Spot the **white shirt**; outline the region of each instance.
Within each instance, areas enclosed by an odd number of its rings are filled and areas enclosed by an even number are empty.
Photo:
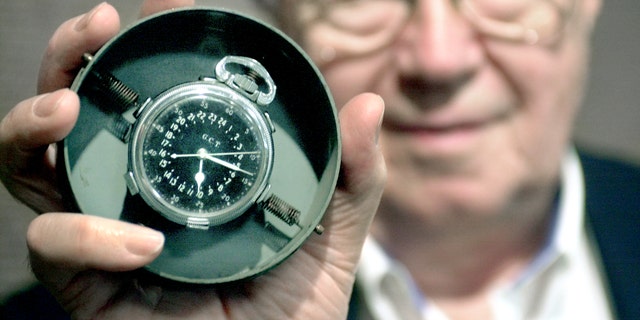
[[[584,226],[584,183],[579,159],[575,151],[571,150],[564,159],[562,168],[561,189],[557,210],[557,216],[547,244],[516,281],[496,290],[491,294],[490,303],[493,319],[596,319],[600,320],[613,319],[605,283],[602,277],[599,258],[592,242],[587,236]],[[370,237],[365,243],[356,280],[362,285],[362,295],[375,320],[407,320],[411,319],[442,320],[450,319],[439,308],[420,293],[406,269],[396,261],[392,261]]]

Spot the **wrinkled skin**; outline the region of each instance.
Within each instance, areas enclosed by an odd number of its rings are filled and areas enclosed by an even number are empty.
[[[213,319],[339,319],[345,317],[356,266],[362,245],[382,192],[386,174],[383,158],[377,145],[379,128],[384,107],[382,100],[376,95],[362,94],[347,102],[340,110],[343,150],[342,167],[340,183],[322,223],[326,229],[322,236],[312,235],[302,248],[280,266],[267,274],[237,287],[224,289],[198,288],[183,289],[162,287],[138,279],[130,272],[150,262],[161,252],[164,239],[160,233],[143,227],[93,216],[65,213],[58,190],[55,172],[55,143],[67,135],[75,123],[79,108],[79,100],[76,94],[68,89],[81,63],[82,53],[95,51],[118,32],[120,28],[118,14],[110,5],[102,3],[88,13],[65,22],[53,35],[43,59],[38,84],[38,96],[25,100],[17,105],[0,123],[0,178],[14,196],[41,214],[30,224],[27,236],[31,265],[36,276],[52,293],[64,308],[76,319]],[[191,5],[191,1],[172,1],[146,0],[140,10],[143,16],[168,8]]]

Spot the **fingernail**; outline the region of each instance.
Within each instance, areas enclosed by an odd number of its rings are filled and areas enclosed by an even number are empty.
[[[34,101],[32,109],[34,114],[39,117],[44,118],[48,117],[54,113],[59,107],[67,97],[67,93],[60,94],[59,95],[57,91],[52,93],[46,94],[41,96]]]
[[[106,2],[102,2],[96,6],[88,12],[83,15],[80,20],[79,19],[74,27],[75,31],[81,31],[86,28],[89,23],[95,14],[97,12],[98,12],[101,7],[106,4]]]
[[[134,255],[145,256],[154,255],[160,251],[164,243],[164,236],[162,233],[149,228],[135,225],[129,225],[125,232],[127,236],[125,244],[127,251]]]

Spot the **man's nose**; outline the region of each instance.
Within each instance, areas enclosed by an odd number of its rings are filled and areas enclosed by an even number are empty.
[[[467,77],[480,65],[484,58],[481,42],[472,26],[456,8],[456,1],[448,0],[416,0],[413,15],[398,39],[396,50],[401,71],[408,76],[421,78],[425,81],[443,84],[458,81]]]

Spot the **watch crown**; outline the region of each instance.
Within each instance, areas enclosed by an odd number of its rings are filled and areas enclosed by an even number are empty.
[[[274,100],[276,93],[276,86],[266,69],[257,61],[251,58],[236,56],[226,56],[217,63],[215,69],[216,79],[242,94],[260,106],[265,106],[269,104]],[[243,73],[237,73],[227,69],[227,65],[239,65]],[[232,69],[238,71],[237,67]],[[260,91],[265,88],[265,91]]]
[[[233,78],[233,83],[239,88],[243,90],[249,94],[253,94],[254,93],[258,90],[258,86],[255,80],[251,77],[246,75],[240,74],[235,74]]]

